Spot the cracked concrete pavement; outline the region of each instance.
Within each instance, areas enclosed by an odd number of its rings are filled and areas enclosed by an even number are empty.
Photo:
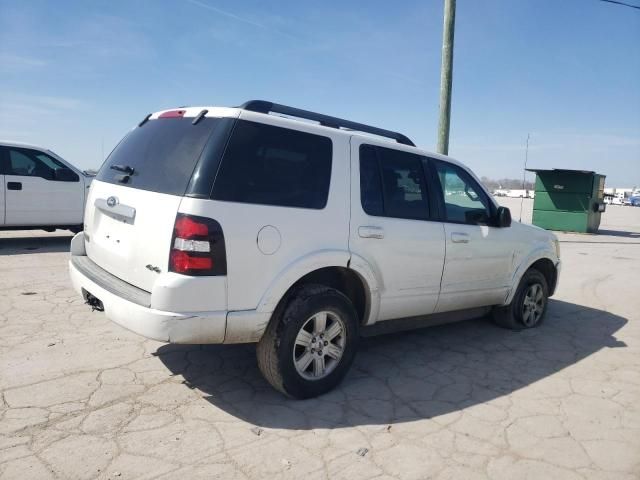
[[[306,401],[289,401],[271,389],[258,373],[253,345],[201,346],[163,345],[128,332],[88,309],[70,288],[66,267],[70,236],[63,232],[0,232],[0,477],[4,479],[262,478],[427,479],[640,479],[640,302],[638,276],[640,269],[640,208],[610,206],[604,216],[601,235],[561,234],[563,266],[559,290],[550,304],[547,320],[539,329],[517,333],[499,329],[485,319],[365,340],[350,374],[337,390],[320,398]],[[502,199],[518,219],[519,200]],[[531,201],[525,200],[525,222],[530,217]]]

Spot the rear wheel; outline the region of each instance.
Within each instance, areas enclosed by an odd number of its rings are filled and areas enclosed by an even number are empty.
[[[350,300],[337,290],[319,285],[307,285],[292,293],[286,302],[275,313],[257,348],[258,365],[264,376],[274,388],[289,396],[300,399],[318,396],[333,389],[345,376],[354,358],[358,341],[358,331],[357,314]]]
[[[533,328],[541,324],[544,318],[548,302],[549,291],[546,279],[542,273],[535,269],[531,269],[526,272],[521,281],[511,303],[507,306],[494,308],[493,317],[496,323],[503,327],[515,330],[520,330],[528,328]]]

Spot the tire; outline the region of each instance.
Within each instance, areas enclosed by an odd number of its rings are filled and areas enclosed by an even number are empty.
[[[542,323],[547,309],[549,294],[549,289],[546,279],[542,273],[535,269],[529,269],[522,278],[512,301],[510,304],[502,307],[495,307],[493,311],[493,318],[496,324],[502,327],[514,330],[520,330],[537,327]]]
[[[277,390],[290,397],[298,399],[312,398],[330,391],[340,383],[348,371],[354,359],[359,339],[357,314],[351,301],[339,291],[322,285],[305,285],[291,293],[276,310],[264,334],[257,347],[257,359],[259,368],[267,381]],[[318,330],[322,325],[323,316],[325,320],[325,330]]]

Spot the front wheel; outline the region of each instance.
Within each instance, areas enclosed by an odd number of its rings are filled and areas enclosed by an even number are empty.
[[[301,399],[314,397],[332,390],[345,376],[354,358],[358,342],[358,328],[357,315],[352,303],[347,297],[337,290],[319,285],[306,285],[292,293],[284,305],[276,311],[257,348],[258,365],[264,376],[274,388],[291,397]]]
[[[499,325],[503,327],[515,330],[520,330],[539,326],[543,321],[548,302],[549,292],[548,285],[546,279],[542,273],[535,269],[530,269],[523,276],[517,290],[511,303],[507,306],[494,308],[493,315],[494,321]]]

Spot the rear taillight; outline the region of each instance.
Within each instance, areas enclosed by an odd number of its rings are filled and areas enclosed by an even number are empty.
[[[186,275],[197,276],[207,276],[226,275],[226,252],[223,232],[219,223],[213,219],[197,216],[178,213],[174,226],[169,261],[169,271]]]

